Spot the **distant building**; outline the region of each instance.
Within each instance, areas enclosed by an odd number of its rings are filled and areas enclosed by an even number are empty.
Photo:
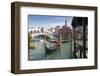
[[[55,36],[59,37],[59,32],[60,26],[59,25],[55,27],[55,33],[54,31]]]
[[[62,38],[63,39],[67,39],[67,40],[71,39],[71,36],[72,32],[71,34],[72,30],[71,28],[67,26],[67,20],[65,20],[65,22],[64,27],[63,25],[60,29],[60,26],[57,26],[55,29],[55,34],[58,36],[60,36],[61,34]]]

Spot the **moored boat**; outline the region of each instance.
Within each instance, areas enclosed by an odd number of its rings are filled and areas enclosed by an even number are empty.
[[[56,51],[61,47],[59,46],[53,46],[55,45],[55,41],[54,43],[48,42],[46,41],[44,45],[45,45],[46,54],[50,54]]]

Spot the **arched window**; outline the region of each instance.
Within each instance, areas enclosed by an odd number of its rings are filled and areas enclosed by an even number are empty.
[[[33,31],[31,29],[30,34],[33,34]]]
[[[40,33],[38,29],[37,32],[38,33]]]
[[[34,30],[34,33],[36,33],[36,30]]]
[[[41,32],[43,33],[44,32],[44,28],[41,28]]]

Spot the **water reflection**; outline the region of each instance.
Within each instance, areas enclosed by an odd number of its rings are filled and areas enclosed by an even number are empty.
[[[71,59],[71,53],[72,55],[71,46],[71,42],[69,41],[65,43],[62,43],[61,47],[57,50],[53,52],[50,54],[46,54],[45,45],[44,47],[44,42],[42,41],[38,42],[36,42],[34,43],[36,47],[37,48],[31,49],[29,49],[29,60],[50,60],[54,59],[52,60],[57,59]]]

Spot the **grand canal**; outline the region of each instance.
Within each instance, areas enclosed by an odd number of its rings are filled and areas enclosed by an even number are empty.
[[[59,59],[71,59],[72,55],[71,46],[71,41],[65,42],[67,43],[62,43],[62,44],[59,49],[55,51],[50,54],[46,54],[46,50],[44,46],[44,41],[39,41],[41,42],[34,42],[34,43],[36,47],[37,48],[27,50],[29,51],[29,55],[27,56],[29,56],[29,60],[46,60]]]

